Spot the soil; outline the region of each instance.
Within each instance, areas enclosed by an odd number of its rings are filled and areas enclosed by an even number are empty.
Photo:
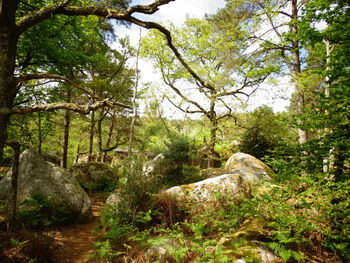
[[[84,225],[74,225],[65,227],[56,232],[54,236],[55,242],[60,247],[56,254],[57,262],[62,263],[79,263],[102,262],[89,257],[94,253],[94,248],[93,243],[98,240],[103,233],[102,229],[99,229],[99,223],[101,215],[101,209],[104,204],[104,198],[97,195],[91,196],[93,204],[92,206],[93,218],[92,222]]]

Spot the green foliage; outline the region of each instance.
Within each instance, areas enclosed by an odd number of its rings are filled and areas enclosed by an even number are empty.
[[[18,219],[22,222],[27,226],[32,229],[43,229],[52,226],[65,225],[65,224],[74,222],[76,218],[76,213],[73,212],[62,203],[58,203],[53,200],[49,200],[43,196],[39,194],[32,194],[32,196],[25,201],[21,206],[20,212],[18,214]]]
[[[325,197],[325,202],[322,207],[324,211],[323,217],[327,221],[332,224],[326,229],[324,229],[323,234],[325,235],[324,246],[329,248],[336,252],[344,261],[350,261],[350,203],[349,199],[350,193],[350,181],[348,180],[344,182],[338,182],[336,183],[331,181],[326,184],[321,195]]]
[[[99,192],[110,192],[112,191],[116,188],[117,182],[118,181],[105,176],[104,178],[103,176],[99,178],[96,181],[92,182],[79,181],[79,184],[86,190],[91,190]]]
[[[136,223],[138,214],[143,213],[148,211],[153,199],[153,195],[159,191],[162,185],[162,181],[159,175],[153,175],[145,176],[144,165],[147,161],[146,157],[139,155],[134,155],[124,160],[124,164],[122,166],[122,170],[120,176],[120,181],[117,194],[121,201],[115,209],[118,212],[114,215],[109,213],[109,216],[116,217],[121,222],[131,222]]]
[[[266,106],[263,106],[247,114],[243,124],[244,130],[239,146],[239,151],[250,154],[260,159],[261,158],[271,153],[277,146],[286,144],[291,142],[295,137],[294,135],[283,118],[274,114],[272,109]]]
[[[165,173],[164,183],[167,185],[176,185],[183,184],[191,181],[191,176],[195,177],[198,172],[194,166],[190,166],[191,157],[191,153],[195,152],[194,145],[188,136],[174,136],[176,137],[171,138],[170,142],[165,144],[167,148],[164,153],[165,159],[167,166]]]

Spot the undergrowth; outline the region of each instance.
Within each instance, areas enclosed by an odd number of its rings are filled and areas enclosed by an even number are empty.
[[[103,217],[103,222],[108,226],[108,232],[105,236],[105,240],[97,244],[95,258],[107,258],[113,262],[146,262],[145,257],[152,247],[159,245],[165,240],[172,240],[177,244],[169,253],[171,258],[166,262],[230,262],[237,254],[247,262],[260,262],[253,252],[241,253],[240,247],[248,247],[257,242],[280,258],[277,262],[331,262],[348,262],[350,258],[350,241],[349,220],[350,202],[348,198],[350,191],[349,181],[340,184],[324,179],[324,175],[314,176],[293,176],[281,183],[271,184],[267,186],[253,188],[253,196],[233,202],[220,197],[216,204],[191,204],[180,202],[165,194],[159,194],[155,200],[153,194],[148,193],[148,209],[136,210],[132,217],[127,220],[121,217],[122,211],[116,213],[107,209]],[[253,219],[260,219],[267,224],[261,225],[261,230],[247,230],[246,224]],[[232,238],[241,231],[245,232],[234,242],[220,242],[225,238]]]

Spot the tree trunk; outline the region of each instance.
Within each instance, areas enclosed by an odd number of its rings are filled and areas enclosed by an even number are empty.
[[[13,148],[14,160],[12,168],[11,189],[11,203],[10,207],[11,207],[9,220],[8,224],[8,228],[9,230],[13,230],[16,225],[17,199],[18,178],[19,157],[20,155],[20,145],[18,144],[12,144],[11,147]]]
[[[64,118],[65,122],[64,123],[64,128],[63,143],[62,154],[61,165],[63,168],[67,168],[68,150],[69,140],[70,128],[71,116],[71,112],[68,110],[66,110]],[[70,88],[68,88],[67,93],[67,98],[66,102],[71,102],[71,100],[72,92]]]
[[[77,164],[79,160],[80,154],[80,143],[78,143],[77,148],[75,162],[75,164]]]
[[[17,93],[16,80],[14,76],[16,53],[18,37],[17,29],[15,23],[15,14],[18,1],[8,0],[0,0],[0,6],[1,10],[0,15],[0,165],[2,164],[3,158],[3,151],[7,138],[7,128],[10,117],[9,110],[13,107],[13,102]]]
[[[108,135],[106,140],[105,149],[107,149],[111,146],[110,145],[112,138],[114,128],[115,124],[115,115],[116,115],[114,111],[111,118],[111,121],[109,129]],[[104,151],[103,158],[103,162],[106,162],[108,153],[107,151]]]
[[[133,112],[132,119],[130,126],[129,138],[128,145],[128,156],[131,156],[132,150],[132,146],[134,138],[134,129],[135,123],[137,116],[137,106],[136,101],[138,89],[139,79],[139,56],[141,44],[141,28],[139,31],[139,40],[137,52],[136,57],[136,66],[135,64],[136,70],[136,77],[133,94],[132,103]]]
[[[42,143],[43,139],[42,128],[42,113],[40,112],[38,112],[38,140],[38,153],[41,154],[42,154]]]
[[[297,39],[298,29],[298,24],[297,26],[298,18],[298,0],[292,0],[291,9],[292,16],[291,27],[291,32],[293,37],[291,42],[292,46],[292,59],[293,59],[292,63],[293,67],[292,68],[293,72],[292,73],[296,91],[296,111],[299,116],[303,114],[304,112],[303,108],[305,104],[305,99],[304,92],[298,83],[301,71],[300,53],[299,48],[299,40]],[[303,130],[300,128],[298,128],[299,142],[301,144],[306,143],[309,138],[307,130]]]
[[[215,147],[217,139],[218,121],[215,110],[215,100],[211,100],[210,107],[210,116],[209,120],[211,124],[210,133],[210,137],[208,153],[208,168],[219,167],[218,160],[219,154],[215,151]],[[216,93],[214,90],[211,95],[215,97]]]
[[[214,118],[210,120],[211,124],[210,135],[209,147],[208,152],[208,168],[218,167],[220,165],[218,164],[219,160],[218,159],[219,155],[215,150],[216,140],[217,142],[217,137],[218,123],[215,117]]]
[[[97,136],[98,152],[97,161],[100,162],[102,161],[103,154],[102,147],[102,124],[104,117],[104,109],[103,107],[100,111],[100,114],[97,123]]]
[[[91,114],[90,128],[89,145],[88,158],[88,162],[90,162],[92,161],[93,145],[94,134],[95,120],[95,111],[92,111]]]

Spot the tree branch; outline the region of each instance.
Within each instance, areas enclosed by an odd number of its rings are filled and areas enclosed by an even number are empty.
[[[32,107],[24,108],[10,109],[8,113],[15,114],[25,114],[42,111],[47,111],[47,112],[59,110],[63,109],[73,111],[85,115],[95,110],[106,106],[111,107],[111,103],[108,99],[104,99],[106,100],[96,102],[93,104],[88,106],[84,106],[72,103],[64,103],[66,102],[59,103],[55,103],[44,105],[37,105]]]
[[[190,74],[198,83],[201,86],[210,90],[214,91],[215,89],[212,85],[203,80],[200,76],[198,76],[190,66],[185,61],[175,46],[173,45],[171,33],[165,28],[159,24],[152,22],[148,22],[140,20],[134,17],[130,16],[127,20],[128,21],[146,29],[155,29],[162,33],[166,38],[168,47],[172,50],[176,57],[179,61]]]
[[[151,4],[147,5],[136,5],[131,7],[126,10],[110,9],[105,7],[97,6],[80,7],[78,6],[68,6],[70,0],[64,0],[63,2],[41,9],[26,16],[17,21],[17,26],[19,34],[23,33],[27,29],[41,22],[42,21],[59,14],[62,14],[70,16],[83,16],[94,15],[106,18],[112,18],[118,20],[123,20],[127,21],[133,13],[153,14],[157,11],[161,5],[167,4],[174,0],[159,0],[155,1]]]
[[[192,114],[197,113],[201,113],[203,114],[204,113],[200,110],[196,110],[198,111],[192,110],[194,111],[187,109],[189,108],[185,109],[184,109],[180,106],[174,103],[169,97],[165,96],[170,103],[175,107],[181,111],[185,113]]]
[[[191,100],[186,96],[182,94],[180,90],[173,85],[166,77],[162,69],[161,70],[163,79],[166,85],[167,85],[186,102],[191,104],[198,108],[200,112],[208,116],[208,112],[198,103],[192,100]],[[189,111],[188,113],[190,113]]]
[[[30,75],[24,75],[17,78],[17,83],[21,83],[25,81],[31,80],[46,79],[52,79],[59,80],[63,81],[67,83],[88,95],[98,101],[102,101],[103,100],[90,91],[82,87],[76,83],[69,79],[63,76],[52,74],[32,74]],[[122,103],[116,102],[111,102],[110,100],[110,105],[118,106],[124,108],[132,108],[128,105],[126,105]]]

